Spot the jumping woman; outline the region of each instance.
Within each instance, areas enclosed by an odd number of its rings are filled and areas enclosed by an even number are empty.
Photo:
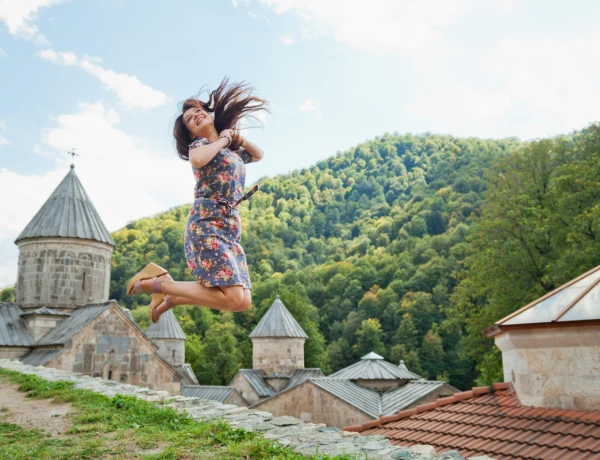
[[[189,213],[184,239],[185,254],[188,266],[196,278],[196,282],[175,282],[166,270],[153,263],[149,264],[129,281],[127,291],[131,295],[143,292],[153,292],[149,315],[152,322],[157,322],[162,314],[177,305],[202,305],[213,309],[236,312],[248,309],[251,304],[251,285],[244,250],[240,244],[241,223],[238,205],[252,195],[258,187],[254,187],[244,195],[245,173],[245,164],[262,160],[263,152],[256,145],[241,137],[238,132],[238,125],[241,120],[260,110],[268,111],[266,101],[253,96],[250,87],[245,83],[231,84],[226,77],[215,91],[211,91],[207,103],[194,98],[185,101],[182,106],[182,112],[176,119],[173,132],[177,151],[181,158],[191,163],[196,182],[194,201]]]

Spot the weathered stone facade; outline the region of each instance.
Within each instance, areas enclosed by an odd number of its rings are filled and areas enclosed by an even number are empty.
[[[146,386],[155,390],[164,390],[178,395],[180,389],[180,377],[175,370],[157,356],[155,345],[138,329],[131,323],[117,305],[114,304],[95,320],[86,326],[74,336],[63,353],[48,362],[46,366],[116,381]]]
[[[511,330],[495,337],[495,343],[502,352],[505,381],[511,382],[522,404],[529,406],[578,410],[600,410],[600,334],[597,325],[589,324],[575,327],[552,327]]]
[[[106,243],[76,238],[33,238],[19,241],[17,244],[19,248],[18,276],[16,292],[16,301],[24,311],[40,308],[45,306],[67,313],[80,306],[104,301],[108,298],[110,282],[110,264],[113,247]]]
[[[30,314],[22,317],[29,332],[33,338],[34,342],[38,340],[50,331],[55,328],[58,323],[66,318],[66,316]]]
[[[235,388],[239,393],[247,402],[248,405],[252,405],[258,402],[261,398],[257,392],[256,392],[243,375],[242,373],[238,373],[232,380],[229,385]]]
[[[284,374],[289,374],[295,369],[300,369],[304,368],[304,345],[305,339],[301,338],[275,337],[267,338],[253,338],[253,369],[262,369],[265,374],[279,373]]]
[[[0,359],[18,359],[26,354],[30,351],[30,347],[0,347]]]
[[[270,412],[276,415],[287,415],[295,417],[305,422],[318,423],[323,423],[329,426],[338,427],[351,426],[373,420],[372,417],[322,389],[309,381],[288,391],[268,399],[253,406],[253,408]]]
[[[158,346],[158,355],[174,366],[182,366],[185,361],[185,341],[177,339],[157,339],[155,338],[151,340]]]
[[[355,423],[359,425],[377,418],[366,413],[319,387],[309,380],[301,385],[255,404],[253,408],[270,412],[278,416],[289,415],[300,419],[306,422],[323,423],[329,426],[341,428],[351,426]],[[450,396],[456,392],[454,388],[444,385],[403,408],[403,410],[412,408],[435,401],[442,397]]]

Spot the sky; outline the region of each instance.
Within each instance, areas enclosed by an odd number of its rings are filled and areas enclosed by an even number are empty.
[[[251,83],[257,95],[269,100],[272,113],[261,118],[261,125],[242,132],[265,151],[265,159],[248,167],[247,183],[300,169],[384,133],[440,133],[466,137],[534,139],[566,133],[599,120],[600,99],[600,1],[594,0],[325,0],[199,0],[158,1],[126,0],[0,0],[0,283],[0,287],[15,283],[18,251],[13,242],[69,170],[69,150],[76,149],[75,169],[109,231],[115,231],[131,221],[192,201],[194,184],[189,164],[179,160],[173,147],[172,126],[180,102],[204,89],[214,89],[224,76]]]

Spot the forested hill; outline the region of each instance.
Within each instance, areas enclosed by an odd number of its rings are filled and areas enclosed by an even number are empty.
[[[352,363],[372,350],[393,362],[403,359],[410,370],[430,378],[443,378],[461,389],[472,385],[475,374],[474,362],[460,354],[460,333],[442,327],[463,259],[470,253],[466,239],[480,210],[486,185],[484,173],[493,162],[521,145],[517,139],[494,140],[466,139],[431,134],[415,135],[384,135],[336,155],[309,168],[260,181],[260,192],[242,205],[243,229],[242,243],[246,251],[253,284],[254,309],[240,314],[214,314],[207,309],[181,307],[175,310],[188,336],[187,355],[203,383],[226,383],[240,365],[251,367],[251,350],[248,335],[279,289],[281,298],[311,337],[306,344],[306,366],[332,371]],[[128,298],[124,292],[127,280],[148,260],[167,267],[176,279],[192,279],[184,258],[183,235],[189,204],[153,217],[137,221],[112,234],[117,245],[112,262],[111,296],[131,308],[137,320],[144,321],[148,297]]]

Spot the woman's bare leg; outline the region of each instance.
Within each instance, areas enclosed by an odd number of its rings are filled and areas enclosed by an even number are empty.
[[[246,310],[251,305],[246,299],[242,285],[230,286],[205,287],[198,282],[188,282],[166,281],[161,283],[161,289],[162,293],[175,297],[180,297],[186,300],[184,303],[179,303],[179,305],[188,304],[205,306],[214,309],[229,311],[242,311],[237,309],[244,305]],[[141,281],[142,289],[147,292],[152,292],[153,279]]]
[[[167,311],[172,308],[179,305],[195,305],[196,303],[194,299],[187,298],[182,296],[171,296],[172,302],[170,306],[166,301],[161,302],[155,309],[155,315],[156,321]],[[251,293],[250,289],[244,289],[244,299],[242,303],[235,309],[225,309],[221,307],[219,308],[213,308],[213,309],[226,311],[235,312],[243,311],[249,308],[251,304]]]

